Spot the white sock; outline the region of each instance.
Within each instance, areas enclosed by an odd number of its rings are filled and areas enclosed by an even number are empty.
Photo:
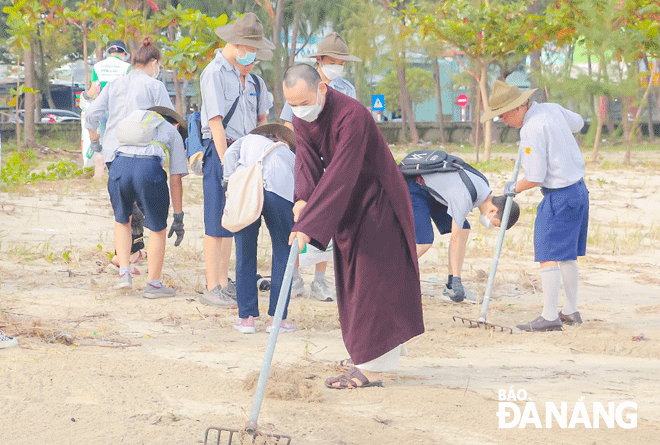
[[[576,260],[559,262],[559,266],[561,273],[563,285],[566,297],[562,311],[563,314],[570,315],[578,311],[577,306],[577,296],[579,272],[577,262]]]
[[[316,270],[315,273],[314,281],[321,283],[325,280],[325,271],[320,271]]]
[[[544,268],[541,269],[541,280],[543,289],[544,301],[543,311],[541,315],[545,319],[552,322],[558,318],[558,309],[559,295],[561,283],[561,274],[560,269],[557,265],[552,267]]]
[[[121,276],[127,273],[130,275],[131,275],[131,268],[129,267],[120,267],[119,270],[119,275]]]

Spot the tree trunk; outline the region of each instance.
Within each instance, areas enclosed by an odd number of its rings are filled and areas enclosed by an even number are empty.
[[[19,112],[20,108],[20,96],[16,97],[15,113],[16,141],[17,147],[16,152],[22,152],[21,133],[21,129]],[[17,92],[20,91],[20,60],[17,60],[17,73],[16,90]],[[17,58],[20,59],[20,54]]]
[[[480,147],[480,130],[481,128],[479,116],[479,111],[482,103],[481,98],[481,93],[479,88],[475,88],[475,105],[474,109],[472,123],[473,121],[474,137],[474,143],[476,155],[476,162],[480,162],[480,155],[479,151]]]
[[[594,139],[594,143],[592,151],[592,156],[591,163],[596,166],[598,162],[599,146],[600,148],[602,128],[604,119],[601,105],[602,97],[594,97],[594,109],[596,117],[596,129]]]
[[[275,51],[275,56],[273,59],[273,75],[276,85],[283,78],[284,68],[282,65],[287,63],[287,59],[280,56],[287,53],[282,49],[281,36],[285,0],[277,0],[275,15],[273,22],[273,42],[276,46]],[[276,86],[272,92],[273,95],[274,109],[280,111],[284,104],[284,99],[281,84]]]
[[[405,64],[405,52],[400,60],[399,66],[397,66],[397,77],[399,82],[400,94],[400,102],[403,118],[404,118],[402,123],[405,129],[406,122],[407,122],[413,144],[418,144],[419,136],[416,128],[415,119],[412,109],[409,93],[406,86],[405,69],[404,62]]]
[[[655,137],[654,132],[652,114],[653,116],[653,110],[652,103],[654,95],[650,93],[647,98],[647,120],[649,139],[650,142],[655,142]],[[653,83],[652,74],[649,79],[649,83]]]
[[[87,28],[85,24],[82,31],[83,37],[83,58],[85,74],[85,83],[84,90],[87,91],[90,87],[90,78],[88,58],[88,41]]]
[[[440,134],[440,141],[445,144],[446,140],[444,130],[444,123],[442,103],[442,88],[440,82],[440,77],[439,62],[437,57],[432,57],[431,61],[433,65],[433,71],[434,83],[435,89],[436,101],[438,108],[438,113],[436,117],[436,120]]]
[[[289,57],[288,66],[292,66],[294,63],[297,47],[297,42],[299,25],[301,4],[301,0],[294,0],[294,14],[292,26],[292,38],[289,43],[290,47],[290,52]]]
[[[45,57],[43,49],[43,43],[41,38],[41,34],[38,26],[37,31],[38,57],[39,57],[38,72],[38,87],[40,91],[40,96],[45,95],[49,108],[57,108],[52,97],[47,70],[46,71]],[[40,112],[42,103],[42,100],[37,100],[37,116],[40,116]]]
[[[25,92],[24,118],[24,139],[26,148],[32,148],[36,146],[35,116],[36,100],[36,94],[29,92]],[[24,52],[24,72],[25,84],[27,88],[35,89],[33,50],[33,46],[31,42],[29,46]]]

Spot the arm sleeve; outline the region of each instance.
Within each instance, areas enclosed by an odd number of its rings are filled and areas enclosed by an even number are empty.
[[[268,95],[268,90],[266,85],[264,81],[261,77],[257,76],[257,80],[260,84],[260,94],[258,98],[259,110],[259,116],[269,114],[269,110],[272,108],[273,104],[269,94]]]
[[[202,105],[206,110],[206,115],[209,120],[215,117],[224,117],[226,113],[224,95],[224,83],[221,74],[219,70],[214,70],[201,77],[200,82],[200,86],[202,97]]]
[[[305,130],[294,127],[296,143],[296,152],[294,168],[294,199],[307,201],[318,183],[324,170],[320,157],[314,149],[314,145],[307,140]]]
[[[286,122],[292,122],[293,114],[292,109],[288,102],[285,101],[285,103],[283,107],[280,115],[280,119]]]
[[[85,116],[85,127],[89,130],[94,130],[98,129],[99,122],[105,115],[108,108],[108,100],[109,92],[111,89],[111,85],[106,85],[106,88],[102,89],[98,97],[91,102],[86,111]]]
[[[534,125],[530,128],[525,128],[521,133],[520,147],[523,149],[522,164],[525,174],[525,179],[531,182],[542,183],[545,179],[547,172],[547,140],[545,132],[545,126]],[[536,125],[538,122],[534,122]]]
[[[223,162],[223,179],[228,180],[231,175],[235,172],[238,161],[240,158],[240,150],[243,142],[243,138],[240,138],[231,145],[227,150],[224,155]]]
[[[184,176],[188,174],[187,159],[182,137],[175,127],[170,124],[166,127],[161,125],[167,129],[169,143],[167,144],[170,154],[170,174],[173,175],[178,174]]]
[[[293,231],[300,231],[311,237],[313,246],[325,249],[338,229],[340,222],[346,213],[348,206],[356,188],[367,154],[368,142],[370,131],[364,131],[368,128],[364,114],[358,114],[355,110],[344,114],[334,130],[338,134],[332,159],[311,194],[298,222],[294,227]]]
[[[582,116],[572,111],[566,109],[562,107],[562,112],[572,132],[575,133],[579,132],[583,128],[584,124],[584,120],[583,120]]]

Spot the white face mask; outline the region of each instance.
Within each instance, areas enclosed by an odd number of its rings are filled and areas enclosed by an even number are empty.
[[[317,119],[318,116],[322,110],[322,105],[318,104],[319,97],[319,90],[317,90],[316,104],[312,105],[305,105],[292,107],[292,111],[295,116],[303,120],[308,122],[312,122]]]
[[[492,223],[492,216],[491,218],[487,218],[486,215],[482,214],[481,214],[479,218],[479,222],[487,229],[491,229],[491,228],[495,227]]]
[[[342,76],[344,68],[343,65],[330,64],[328,65],[324,65],[320,67],[324,75],[331,81],[337,78]]]

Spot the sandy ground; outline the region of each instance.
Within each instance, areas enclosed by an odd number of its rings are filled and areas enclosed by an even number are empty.
[[[434,248],[421,261],[426,333],[409,343],[410,356],[403,358],[400,373],[384,375],[384,387],[345,391],[326,390],[323,379],[338,373],[337,360],[347,357],[341,338],[335,304],[302,298],[291,300],[289,319],[300,328],[296,333],[280,335],[267,395],[260,414],[260,429],[293,436],[292,444],[660,444],[660,268],[660,178],[653,167],[660,161],[660,152],[635,154],[636,160],[653,162],[626,169],[589,169],[586,178],[591,194],[591,220],[588,255],[580,260],[580,308],[585,324],[555,333],[521,333],[514,325],[534,319],[542,309],[537,265],[533,263],[532,228],[535,208],[541,198],[539,190],[519,196],[524,211],[520,224],[507,235],[488,317],[492,323],[514,328],[513,333],[470,328],[451,317],[478,318],[479,305],[450,302],[440,294],[446,274],[446,237],[436,237]],[[260,369],[267,339],[261,318],[256,335],[243,335],[231,328],[237,310],[210,308],[197,301],[203,284],[201,178],[186,178],[186,235],[182,246],[175,249],[169,239],[165,267],[166,281],[179,291],[175,299],[151,301],[142,298],[147,262],[137,265],[143,274],[134,279],[134,292],[121,293],[111,290],[117,274],[107,266],[112,247],[112,212],[104,186],[82,179],[40,184],[0,194],[0,328],[20,340],[20,347],[0,351],[0,444],[199,444],[208,425],[242,428],[250,412],[256,371]],[[567,403],[569,420],[579,412],[577,403],[584,402],[591,421],[595,404],[635,402],[636,427],[586,427],[583,420],[572,428],[545,427],[545,402]],[[470,218],[473,228],[464,269],[464,282],[475,295],[483,296],[497,233],[480,228],[475,211]],[[516,402],[522,411],[530,399],[539,412],[543,428],[528,424],[523,428],[498,427],[499,392],[525,390],[528,400]],[[260,243],[260,273],[269,275],[266,234]],[[500,191],[509,174],[487,173],[495,190]],[[309,284],[313,272],[311,267],[302,274]],[[267,304],[267,294],[260,295],[263,314]]]

